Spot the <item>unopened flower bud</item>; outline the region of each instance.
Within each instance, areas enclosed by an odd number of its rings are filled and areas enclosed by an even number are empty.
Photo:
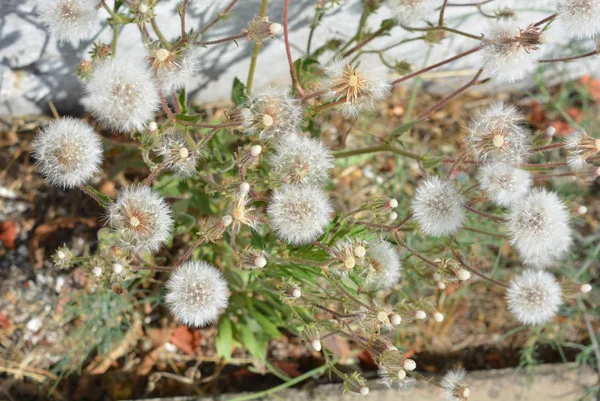
[[[278,23],[271,23],[268,17],[255,16],[253,20],[248,23],[248,39],[253,42],[260,43],[265,40],[270,39],[282,31],[282,25]]]
[[[405,370],[403,369],[399,369],[397,373],[397,376],[398,380],[402,380],[406,378],[407,375]]]
[[[247,195],[249,193],[250,189],[250,184],[246,182],[242,182],[239,187],[239,192],[241,197],[243,197]]]
[[[157,131],[158,130],[158,126],[156,122],[155,121],[151,121],[148,125],[148,131],[149,133],[153,133]]]
[[[398,217],[398,214],[395,212],[391,212],[389,215],[389,221],[391,222],[395,221]]]
[[[366,254],[366,249],[363,245],[359,245],[354,248],[354,255],[360,258],[363,258]]]
[[[314,351],[319,352],[322,350],[322,345],[320,341],[315,339],[311,342],[311,346]]]
[[[370,390],[369,389],[367,386],[362,386],[360,389],[360,394],[363,395],[368,395]]]
[[[114,263],[112,266],[113,273],[117,275],[120,275],[123,271],[124,268],[122,264],[118,263]]]
[[[394,325],[398,325],[401,324],[402,319],[400,315],[398,314],[392,314],[390,318],[390,322]]]
[[[281,24],[277,23],[272,23],[269,29],[271,34],[275,36],[276,35],[280,33],[282,31],[283,27]]]
[[[259,256],[254,259],[254,266],[258,268],[262,268],[266,266],[267,262],[266,258],[263,256]]]
[[[231,216],[227,215],[226,215],[221,218],[221,221],[225,227],[230,226],[233,220]]]
[[[416,369],[416,363],[414,360],[410,359],[406,359],[403,363],[403,367],[408,371],[412,371]]]
[[[102,276],[103,272],[103,269],[99,266],[95,266],[92,270],[92,274],[96,277],[98,277]]]
[[[396,199],[392,198],[388,200],[388,207],[392,209],[398,207],[398,201]]]
[[[580,286],[580,292],[583,293],[587,293],[591,291],[592,290],[592,286],[590,284],[586,283]]]
[[[415,312],[415,318],[419,320],[421,320],[425,319],[427,315],[426,314],[424,311],[420,310],[419,310]]]
[[[387,322],[388,320],[388,314],[384,311],[380,311],[377,316],[377,320],[382,323]]]
[[[250,149],[250,154],[255,157],[256,157],[262,153],[262,146],[260,145],[253,145]]]
[[[466,281],[470,279],[471,277],[471,273],[467,270],[463,269],[459,269],[457,273],[457,276],[460,281]]]
[[[140,3],[137,9],[138,13],[142,14],[146,14],[149,10],[149,9],[148,5],[144,3]]]
[[[302,296],[302,293],[300,288],[294,288],[293,290],[292,288],[291,294],[292,298],[298,299],[299,298]]]
[[[439,323],[443,322],[444,318],[444,316],[443,314],[439,312],[435,312],[433,315],[434,320]]]

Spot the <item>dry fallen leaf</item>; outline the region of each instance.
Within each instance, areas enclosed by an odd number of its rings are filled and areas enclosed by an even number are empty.
[[[5,247],[9,249],[15,249],[15,244],[17,233],[16,222],[12,221],[5,221],[0,223],[0,241],[3,245]]]

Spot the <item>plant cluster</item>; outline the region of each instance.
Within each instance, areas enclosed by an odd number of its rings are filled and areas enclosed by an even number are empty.
[[[379,8],[379,0],[365,0],[357,34],[345,43],[334,39],[315,51],[308,42],[308,55],[293,61],[288,28],[289,0],[282,0],[284,12],[281,25],[265,15],[267,3],[239,34],[216,40],[203,40],[204,33],[235,9],[235,0],[201,32],[186,29],[187,0],[178,6],[182,34],[171,41],[163,35],[155,18],[156,0],[116,0],[112,7],[102,0],[115,36],[111,44],[96,43],[90,59],[82,61],[76,72],[85,90],[84,104],[100,127],[133,137],[150,172],[144,180],[121,189],[115,199],[107,198],[88,184],[101,168],[103,157],[102,137],[86,122],[68,117],[58,118],[39,133],[33,148],[41,172],[53,184],[66,189],[80,188],[106,209],[107,238],[99,244],[96,257],[78,257],[64,246],[53,257],[60,269],[81,264],[98,285],[122,292],[141,270],[170,272],[163,299],[176,320],[195,327],[219,321],[219,354],[229,356],[233,337],[239,338],[256,360],[263,360],[267,341],[280,333],[274,321],[282,320],[316,352],[322,352],[328,368],[344,381],[344,391],[366,394],[369,390],[362,376],[341,372],[323,340],[332,335],[343,335],[371,353],[385,382],[402,384],[411,376],[418,378],[417,364],[391,342],[387,333],[423,319],[445,320],[430,290],[418,299],[385,296],[402,285],[405,265],[424,267],[435,289],[465,283],[475,276],[505,290],[508,310],[524,325],[541,325],[553,319],[562,306],[593,289],[568,277],[559,282],[550,270],[576,250],[567,204],[553,192],[535,184],[536,172],[571,167],[569,174],[585,180],[598,176],[600,141],[578,128],[561,143],[554,140],[553,130],[532,133],[517,107],[495,102],[473,115],[463,150],[451,159],[409,152],[397,138],[376,146],[331,152],[319,138],[323,116],[340,111],[345,118],[361,119],[397,85],[471,54],[480,54],[478,71],[467,83],[396,130],[399,137],[471,87],[491,81],[511,82],[531,76],[539,64],[562,63],[599,54],[600,0],[558,0],[555,14],[523,26],[516,23],[514,10],[498,9],[484,34],[463,32],[445,25],[445,10],[456,5],[444,0],[388,0],[396,19],[384,21],[378,30],[369,32],[365,21]],[[417,161],[423,173],[411,199],[381,194],[357,209],[343,213],[331,199],[330,175],[336,159],[386,151]],[[202,73],[203,49],[233,41],[247,41],[255,48],[247,83],[233,82],[233,105],[222,121],[208,121],[186,101],[185,83]],[[472,49],[418,70],[404,62],[388,65],[384,49],[378,52],[384,65],[378,66],[361,59],[364,49],[376,36],[389,35],[396,25],[407,31],[424,35],[410,39],[436,44],[449,35],[464,35],[474,42]],[[525,268],[507,283],[492,278],[469,263],[471,250],[455,239],[464,230],[509,240]],[[95,0],[51,0],[39,9],[49,29],[61,40],[76,42],[91,37],[90,22],[99,18]],[[292,82],[291,88],[251,88],[260,44],[283,33]],[[589,38],[593,51],[557,59],[542,59],[546,30],[561,28],[574,37]],[[126,24],[136,24],[148,54],[145,60],[131,60],[117,51],[120,28]],[[445,400],[467,400],[469,393],[462,370],[449,372],[438,384]],[[188,242],[186,249],[171,260],[158,253],[178,236]],[[531,163],[530,160],[558,148],[568,153],[564,163]],[[311,29],[311,39],[323,16],[340,1],[319,0]],[[458,169],[476,165],[475,186],[457,182]],[[422,27],[406,26],[424,20],[430,22]],[[481,3],[466,4],[483,13]],[[390,67],[399,78],[389,80]]]

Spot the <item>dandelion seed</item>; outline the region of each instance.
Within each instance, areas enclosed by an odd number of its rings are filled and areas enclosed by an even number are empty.
[[[576,172],[580,172],[584,171],[589,167],[588,160],[591,157],[600,153],[600,139],[593,138],[589,136],[584,132],[575,131],[565,139],[566,148],[570,151],[570,155],[567,159],[567,163],[572,170]]]
[[[591,37],[598,36],[600,32],[598,21],[600,21],[600,0],[558,0],[557,3],[558,18],[566,33],[572,35],[579,37]]]
[[[384,99],[391,89],[391,86],[385,75],[385,71],[379,68],[375,68],[365,63],[358,65],[353,65],[342,59],[336,59],[325,68],[325,75],[327,78],[326,86],[329,91],[325,98],[332,102],[344,100],[343,113],[350,116],[357,116],[361,111],[373,109],[376,101]]]
[[[512,162],[520,162],[528,155],[530,148],[530,139],[527,131],[522,124],[524,117],[512,106],[508,106],[500,102],[491,105],[487,108],[479,111],[472,120],[469,126],[468,146],[475,157],[481,160],[490,160],[509,163]]]
[[[166,168],[174,172],[181,177],[188,177],[193,176],[196,172],[196,166],[198,159],[198,152],[194,149],[195,145],[192,140],[187,138],[183,130],[176,128],[169,128],[159,139],[156,151],[163,159],[166,164]]]
[[[480,168],[479,175],[479,182],[482,189],[486,191],[491,200],[498,205],[507,207],[527,195],[532,183],[531,175],[528,171],[520,169],[504,163],[489,163]]]
[[[462,197],[451,183],[444,181],[437,176],[433,176],[418,186],[412,204],[413,213],[422,231],[429,235],[437,236],[441,236],[455,233],[463,223],[464,217],[463,205],[464,201]]]
[[[90,125],[80,120],[68,117],[64,117],[52,122],[37,135],[33,143],[33,154],[40,172],[53,184],[65,188],[71,188],[87,183],[99,169],[103,158],[103,152],[101,140],[99,136]]]
[[[190,261],[177,268],[171,275],[166,284],[166,294],[165,301],[172,314],[186,325],[194,327],[201,327],[216,321],[226,308],[228,304],[228,290],[227,283],[221,272],[215,266],[203,261]]]
[[[286,183],[323,185],[329,180],[329,171],[333,165],[333,158],[329,152],[324,146],[320,140],[305,137],[295,134],[290,134],[285,136],[282,140],[278,142],[275,148],[275,153],[270,159],[270,163],[273,169],[273,173],[276,178]]]
[[[166,241],[172,229],[173,221],[170,208],[159,194],[144,186],[134,186],[121,190],[115,203],[111,204],[108,210],[108,218],[109,224],[119,238],[120,247],[134,251],[146,251],[157,252]]]
[[[255,16],[248,24],[248,40],[259,44],[266,40],[274,38],[277,34],[281,32],[283,28],[281,24],[275,23],[271,23],[268,16]]]
[[[263,89],[252,94],[249,99],[248,104],[248,108],[252,116],[252,121],[247,130],[251,133],[258,134],[262,140],[268,140],[273,138],[279,140],[285,135],[290,132],[294,132],[301,121],[301,117],[303,112],[297,100],[292,97],[287,91],[282,91],[278,89]]]
[[[151,49],[147,58],[152,68],[155,72],[162,89],[163,93],[170,93],[185,88],[186,84],[194,81],[197,77],[202,65],[202,56],[203,48],[196,46],[192,46],[171,51],[161,47]]]
[[[399,24],[403,25],[414,26],[416,21],[424,20],[433,15],[435,8],[439,6],[439,2],[436,0],[388,0],[387,2],[392,9],[394,17]]]
[[[572,242],[571,230],[569,226],[569,218],[567,208],[555,193],[549,192],[543,189],[533,189],[527,196],[513,206],[508,217],[507,230],[513,244],[519,253],[524,263],[531,266],[542,268],[547,267],[567,254]]]
[[[463,381],[466,373],[464,369],[459,369],[457,370],[451,370],[445,374],[441,381],[442,395],[442,399],[445,401],[466,401],[470,394],[470,390]]]
[[[325,192],[316,187],[308,185],[294,185],[288,184],[274,192],[270,203],[267,209],[267,213],[271,221],[271,225],[278,237],[293,245],[300,245],[310,243],[319,237],[323,232],[325,227],[329,224],[333,210]]]
[[[398,252],[395,246],[386,241],[380,241],[372,245],[368,246],[367,253],[365,258],[368,263],[368,268],[369,272],[367,280],[367,284],[379,289],[388,289],[397,284],[400,278],[402,266]]]
[[[523,324],[532,325],[538,325],[546,323],[552,319],[557,313],[559,308],[562,303],[562,291],[560,285],[552,274],[543,270],[527,269],[512,280],[506,295],[508,303],[508,308],[518,321]]]
[[[99,19],[96,7],[97,2],[94,0],[45,0],[39,2],[39,10],[43,22],[52,33],[57,36],[58,40],[70,42],[75,45],[84,40],[91,38],[96,32],[99,27],[98,23]]]
[[[108,127],[117,131],[126,132],[133,130],[143,131],[145,126],[153,117],[159,106],[159,97],[153,76],[149,69],[144,65],[123,60],[109,60],[96,67],[92,76],[85,84],[86,95],[83,101],[85,107],[101,122]]]
[[[531,25],[523,29],[519,28],[513,19],[500,19],[492,22],[482,42],[482,48],[481,52],[485,69],[489,75],[502,82],[514,82],[524,78],[536,69],[538,56],[536,52],[542,44],[541,28]]]

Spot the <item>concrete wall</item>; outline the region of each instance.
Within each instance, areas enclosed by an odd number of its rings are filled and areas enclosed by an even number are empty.
[[[62,113],[78,111],[81,88],[76,78],[72,76],[73,69],[86,54],[93,40],[75,47],[65,43],[59,43],[45,31],[36,12],[36,2],[45,0],[0,0],[0,115],[36,114],[46,110],[48,101],[52,100]],[[239,48],[233,43],[206,48],[203,72],[187,88],[198,102],[211,102],[229,99],[232,80],[236,76],[245,81],[253,45],[241,41]],[[437,61],[473,46],[473,39],[453,35],[441,44],[432,48],[420,41],[396,48],[390,55],[410,62],[418,66]],[[330,12],[316,31],[314,43],[315,48],[331,37],[348,38],[354,34],[361,9],[361,0],[343,0],[340,7]],[[282,37],[264,44],[259,60],[256,77],[256,86],[272,83],[289,83],[288,69]],[[292,0],[290,12],[290,25],[294,58],[301,56],[304,52],[316,0]],[[489,14],[500,7],[515,7],[524,25],[541,19],[553,11],[553,0],[496,0],[483,7]],[[205,39],[218,38],[239,32],[259,10],[260,0],[240,0],[234,9],[230,20],[220,24],[210,31]],[[478,34],[484,32],[489,20],[481,16],[470,7],[450,7],[446,18],[448,25]],[[229,0],[193,0],[190,5],[188,27],[201,28],[228,4]],[[173,38],[179,34],[179,23],[176,11],[177,0],[162,0],[157,9],[159,22],[168,37]],[[117,53],[140,56],[144,54],[137,28],[131,25],[122,30]],[[441,90],[447,90],[456,83],[453,78],[466,76],[478,68],[476,55],[451,65],[447,69],[462,71],[439,78]],[[565,49],[569,36],[556,27],[551,32],[551,43],[544,53],[563,55],[571,50]],[[394,27],[391,36],[373,41],[369,48],[375,49],[415,35]],[[574,75],[597,71],[600,64],[594,60],[589,59],[583,62],[569,64],[569,73]],[[272,21],[281,21],[283,0],[270,0],[268,13]],[[390,18],[390,10],[385,6],[369,19],[369,24],[376,28],[384,18]],[[97,39],[110,43],[111,29],[106,24],[98,27]],[[593,42],[589,40],[579,47],[592,50]],[[415,21],[414,26],[426,26],[424,21]],[[564,66],[557,71],[562,78]],[[435,21],[438,15],[432,15],[431,20]]]

